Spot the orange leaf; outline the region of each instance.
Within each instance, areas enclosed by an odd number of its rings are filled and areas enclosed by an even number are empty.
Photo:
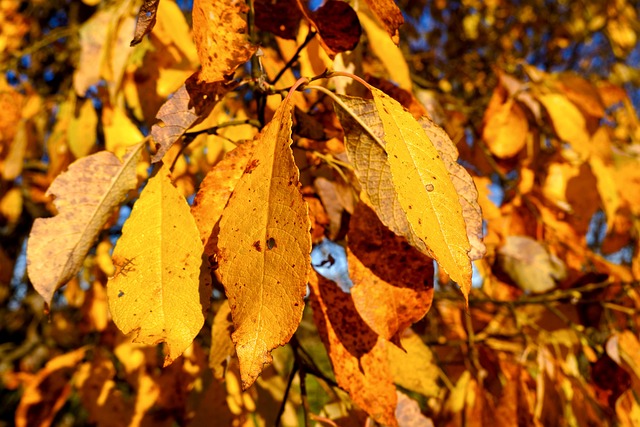
[[[262,371],[264,365],[271,362],[271,350],[288,342],[300,322],[304,305],[303,298],[306,292],[307,275],[310,269],[311,242],[308,209],[299,190],[299,174],[291,149],[291,102],[287,99],[277,110],[272,120],[258,137],[255,150],[222,215],[218,240],[218,257],[220,278],[229,300],[235,330],[232,336],[239,359],[243,388],[248,388]]]
[[[225,82],[229,80],[237,68],[251,58],[256,48],[250,44],[247,34],[247,24],[245,18],[248,8],[245,2],[226,0],[194,0],[192,12],[193,24],[193,33],[202,68],[199,81],[210,82]]]
[[[515,156],[525,147],[528,128],[528,122],[523,110],[513,98],[507,98],[505,89],[500,86],[493,93],[489,106],[486,110],[484,119],[483,140],[486,142],[489,149],[496,157],[503,158],[509,158]]]
[[[386,339],[398,343],[399,334],[412,324],[423,318],[431,306],[433,295],[433,260],[409,245],[405,239],[396,235],[383,225],[372,210],[361,202],[356,208],[349,225],[348,241],[349,249],[348,255],[349,273],[354,286],[351,293],[355,307],[362,318],[377,334]],[[400,276],[397,271],[403,271]]]

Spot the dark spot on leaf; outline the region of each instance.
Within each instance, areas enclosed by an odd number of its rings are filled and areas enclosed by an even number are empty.
[[[255,241],[252,246],[259,252],[261,252],[261,246],[260,241]]]
[[[267,241],[267,248],[270,250],[277,246],[275,239],[272,237],[270,237]]]
[[[256,159],[252,159],[247,165],[245,169],[245,173],[250,174],[251,174],[254,169],[258,166],[259,162],[260,161]]]
[[[121,290],[119,290],[118,294],[118,298],[119,298],[125,295],[123,291]]]

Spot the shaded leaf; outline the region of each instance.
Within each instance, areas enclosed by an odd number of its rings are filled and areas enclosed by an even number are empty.
[[[156,145],[157,152],[151,157],[154,163],[159,162],[172,145],[191,127],[203,120],[211,111],[217,102],[230,90],[238,84],[233,82],[227,84],[222,82],[216,83],[199,83],[199,73],[195,73],[174,93],[172,97],[163,104],[156,116],[160,122],[152,126],[151,133]]]
[[[264,31],[270,32],[279,37],[290,40],[295,40],[298,33],[299,25],[303,15],[297,4],[296,0],[278,0],[274,1],[268,0],[257,0],[254,2],[255,14],[255,23],[257,27]]]
[[[400,39],[399,36],[399,28],[404,24],[404,19],[400,10],[393,0],[366,0],[366,2],[372,12],[381,22],[391,38],[396,45],[399,44]]]
[[[245,389],[253,383],[265,365],[271,361],[271,350],[288,342],[300,322],[310,263],[311,242],[309,233],[310,227],[307,207],[299,190],[299,174],[291,150],[291,102],[287,100],[277,110],[272,120],[259,136],[254,152],[222,215],[218,240],[218,255],[220,280],[224,285],[231,309],[235,331],[232,336],[240,363],[242,382]]]
[[[470,247],[466,232],[466,227],[456,189],[451,180],[447,169],[439,153],[418,122],[394,100],[378,90],[373,89],[374,99],[383,126],[392,179],[400,203],[414,232],[425,243],[433,257],[439,264],[461,287],[466,299],[471,285],[471,265],[468,254]]]
[[[388,343],[371,330],[358,314],[351,298],[340,290],[335,283],[326,279],[318,274],[311,274],[309,280],[314,320],[331,360],[338,385],[350,394],[351,399],[375,420],[385,425],[398,426],[395,416],[397,397],[386,355]]]
[[[189,211],[188,205],[162,169],[155,177],[151,178],[131,211],[113,253],[113,259],[116,270],[114,276],[110,278],[107,287],[110,308],[114,322],[124,334],[132,333],[135,342],[152,345],[165,341],[168,349],[165,359],[165,366],[171,363],[188,348],[204,323],[203,309],[199,295],[201,257],[203,248],[195,222]]]
[[[196,220],[202,241],[205,246],[205,253],[209,256],[214,255],[217,242],[217,232],[213,232],[235,187],[242,176],[255,148],[255,140],[243,144],[231,151],[207,173],[199,188],[190,211]]]
[[[223,379],[228,360],[234,354],[235,350],[231,335],[233,331],[233,324],[228,300],[225,300],[219,307],[214,318],[211,331],[211,348],[209,356],[209,366],[212,370],[216,379]]]
[[[351,6],[346,2],[335,0],[328,0],[319,8],[314,12],[308,11],[302,1],[298,0],[298,5],[307,20],[319,33],[321,45],[332,60],[336,54],[354,49],[359,42],[362,30],[358,16]]]
[[[396,82],[400,88],[411,91],[413,85],[408,65],[402,52],[388,36],[387,32],[383,29],[373,20],[361,12],[358,16],[369,40],[369,46],[374,53],[384,65],[391,79]]]
[[[362,318],[377,334],[388,340],[397,342],[402,331],[425,316],[431,306],[433,295],[433,260],[409,245],[404,238],[397,236],[383,225],[372,210],[361,202],[356,208],[349,225],[348,242],[349,247],[348,260],[350,277],[354,284],[351,293],[355,307]],[[397,271],[403,271],[400,276]]]
[[[56,197],[54,203],[59,213],[53,218],[35,220],[28,242],[27,251],[28,274],[34,287],[49,305],[56,289],[68,282],[80,269],[87,254],[105,223],[130,190],[137,186],[136,168],[143,146],[142,142],[129,150],[122,163],[114,154],[103,151],[76,161],[70,166],[68,171],[58,176],[46,193]]]
[[[156,23],[156,14],[160,0],[144,0],[144,1],[138,13],[135,29],[134,36],[129,46],[134,46],[140,43],[145,35],[151,32]]]
[[[207,83],[228,81],[239,66],[248,61],[256,49],[249,41],[246,19],[246,14],[248,7],[245,2],[228,0],[195,0],[192,8],[193,28],[193,34],[202,67],[199,79]]]

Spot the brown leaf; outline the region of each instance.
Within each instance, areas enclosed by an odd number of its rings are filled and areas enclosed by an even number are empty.
[[[329,0],[314,12],[309,12],[303,4],[301,0],[298,0],[298,5],[308,22],[315,27],[320,37],[321,44],[330,58],[334,58],[336,54],[354,49],[360,39],[362,29],[356,13],[347,2],[336,0]]]
[[[140,8],[138,15],[133,39],[130,44],[130,46],[134,46],[140,43],[145,35],[151,32],[156,23],[156,16],[157,10],[160,0],[144,0],[143,4]]]
[[[381,22],[395,44],[399,44],[399,33],[398,29],[404,24],[404,19],[400,10],[393,0],[365,0],[370,9]]]
[[[243,388],[248,388],[272,359],[270,353],[275,347],[286,344],[297,328],[302,316],[311,251],[310,226],[307,206],[299,189],[299,173],[291,149],[292,102],[288,98],[276,111],[274,117],[259,136],[254,152],[222,215],[218,240],[218,272],[230,304],[235,330],[232,336],[239,359]]]
[[[199,188],[191,208],[191,212],[196,221],[205,250],[206,256],[213,256],[217,245],[217,233],[213,232],[232,193],[247,167],[247,163],[252,156],[255,145],[255,140],[243,144],[231,151],[207,173]]]
[[[255,18],[255,23],[257,27],[264,31],[270,32],[279,37],[289,40],[295,40],[298,33],[300,22],[303,16],[302,12],[298,8],[296,0],[254,0]]]
[[[113,154],[103,151],[81,159],[73,163],[67,172],[57,177],[46,193],[57,196],[54,202],[59,212],[56,217],[35,220],[28,242],[27,251],[28,274],[35,288],[43,297],[47,304],[51,302],[54,292],[72,278],[80,269],[87,254],[105,223],[130,190],[137,186],[136,168],[143,144],[139,144],[130,150],[122,162]]]
[[[238,67],[248,61],[257,48],[249,42],[247,32],[246,13],[248,9],[246,2],[230,0],[194,0],[192,13],[193,23],[193,34],[202,68],[199,79],[208,83],[228,81]]]
[[[431,306],[433,295],[433,260],[409,245],[405,239],[396,235],[381,223],[374,211],[361,202],[356,208],[349,225],[348,242],[348,260],[350,277],[354,284],[351,293],[355,307],[362,318],[377,334],[388,340],[397,342],[399,336],[405,329],[425,316]],[[403,271],[400,276],[397,271]]]
[[[199,83],[199,73],[195,73],[175,92],[171,98],[164,103],[158,112],[156,117],[160,122],[152,126],[151,133],[156,145],[157,153],[151,157],[153,163],[159,162],[172,145],[191,127],[203,120],[211,111],[215,105],[228,91],[233,89],[237,84],[233,82],[227,83],[222,82],[214,83]]]
[[[338,385],[349,393],[351,399],[375,420],[389,426],[398,426],[395,416],[397,398],[386,355],[387,342],[370,329],[358,314],[351,298],[339,289],[337,285],[318,274],[311,274],[309,280],[314,320],[331,360]]]

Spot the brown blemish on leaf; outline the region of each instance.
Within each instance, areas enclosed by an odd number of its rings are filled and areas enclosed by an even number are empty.
[[[252,173],[255,168],[259,165],[259,160],[257,159],[252,159],[247,165],[245,169],[245,173],[250,174]]]
[[[277,247],[277,245],[275,239],[272,237],[271,237],[267,240],[266,245],[267,243],[267,248],[270,250],[276,247]]]
[[[251,245],[259,252],[261,252],[261,246],[260,241],[256,241]]]

